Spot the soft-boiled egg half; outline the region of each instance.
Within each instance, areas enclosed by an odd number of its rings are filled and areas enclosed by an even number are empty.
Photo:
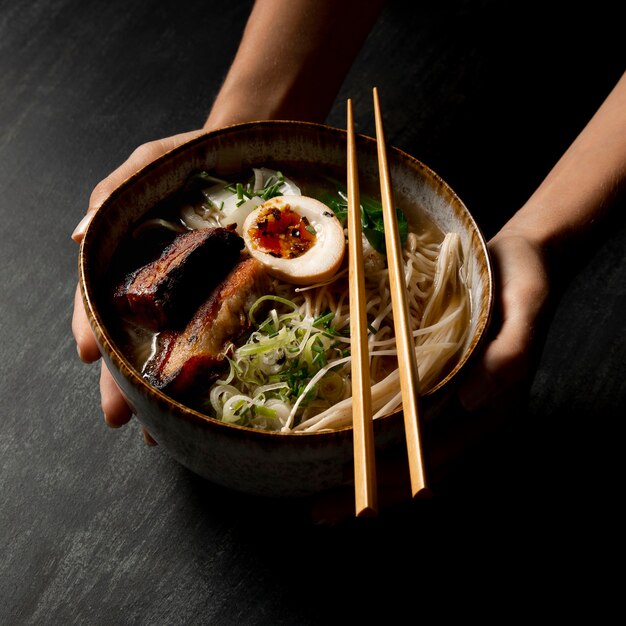
[[[332,277],[340,267],[344,255],[345,245],[345,235],[341,224],[331,209],[320,201],[306,196],[289,195],[275,197],[263,203],[248,215],[243,224],[243,237],[247,248],[251,255],[265,265],[269,273],[278,278],[294,284],[307,285],[325,281]]]

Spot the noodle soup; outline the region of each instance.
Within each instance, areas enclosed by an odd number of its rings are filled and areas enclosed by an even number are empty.
[[[175,399],[208,416],[229,424],[279,432],[315,432],[351,426],[352,412],[350,370],[349,291],[346,255],[321,281],[300,271],[296,281],[255,269],[245,284],[250,292],[240,308],[217,312],[215,307],[231,307],[232,295],[221,299],[215,294],[227,291],[229,280],[241,294],[244,282],[240,278],[243,260],[252,261],[249,245],[242,245],[227,268],[222,267],[222,257],[203,262],[187,289],[196,292],[211,284],[204,296],[213,317],[199,321],[197,310],[204,305],[197,301],[182,320],[167,322],[158,328],[117,307],[110,316],[116,339],[130,362],[143,377]],[[158,204],[137,224],[114,258],[113,284],[127,288],[142,267],[170,264],[186,252],[181,248],[171,251],[175,243],[191,231],[231,231],[223,236],[245,239],[244,222],[250,213],[278,196],[297,205],[297,198],[312,198],[333,213],[328,220],[345,225],[345,189],[328,171],[312,174],[310,168],[290,162],[283,167],[255,167],[227,180],[205,171],[194,173],[178,192]],[[470,326],[471,306],[466,255],[458,232],[442,232],[425,214],[398,209],[406,278],[422,395],[430,390],[448,374],[457,355],[466,342]],[[365,275],[374,419],[399,411],[401,400],[382,221],[375,189],[365,185],[361,194]],[[302,268],[305,256],[297,256],[309,231],[320,240],[326,233],[306,219],[297,228],[289,226],[297,244],[296,253],[286,252],[287,264]],[[188,343],[198,341],[198,327],[205,333],[226,337],[216,348],[188,351]],[[163,372],[174,359],[174,378],[194,378],[183,387]],[[227,315],[247,318],[232,332],[223,332],[222,326],[233,326]],[[310,257],[312,268],[326,259]],[[350,245],[344,230],[342,245]],[[123,294],[125,306],[129,297],[127,291]],[[279,253],[269,250],[273,260]],[[178,351],[183,357],[170,356]]]
[[[254,168],[279,170],[315,202],[329,203],[328,196],[337,197],[337,180],[344,181],[346,169],[346,134],[341,130],[318,124],[269,121],[236,125],[193,138],[150,164],[119,186],[105,201],[89,223],[80,251],[80,285],[86,312],[105,364],[140,422],[166,453],[191,471],[219,485],[254,495],[281,497],[315,493],[352,482],[354,463],[349,393],[349,361],[327,371],[314,384],[316,392],[300,402],[291,424],[288,412],[267,402],[281,390],[255,389],[266,395],[266,407],[247,411],[258,423],[223,420],[212,406],[211,393],[220,380],[255,400],[254,391],[237,388],[227,359],[214,361],[187,359],[186,345],[197,348],[196,334],[207,352],[233,333],[238,335],[230,360],[255,332],[249,325],[251,315],[259,325],[275,313],[278,318],[300,308],[315,321],[309,339],[335,327],[328,340],[344,345],[348,297],[342,275],[325,287],[292,283],[276,286],[276,277],[258,271],[258,261],[242,254],[242,235],[220,226],[192,230],[179,220],[184,206],[186,219],[205,219],[206,211],[183,192],[199,171],[232,183],[246,184]],[[421,328],[415,327],[421,369],[425,448],[433,473],[442,463],[441,445],[456,440],[467,423],[446,410],[457,380],[486,333],[493,301],[493,279],[485,241],[469,211],[444,180],[415,158],[391,146],[388,155],[395,200],[416,235],[406,239],[422,251],[424,268],[451,279],[433,280],[429,304],[421,296],[412,313],[439,334],[440,347],[429,348]],[[401,407],[393,409],[399,385],[383,381],[393,375],[395,365],[384,270],[369,271],[370,323],[378,332],[372,336],[373,370],[379,390],[374,428],[376,452],[403,454],[404,431]],[[156,281],[157,306],[141,326],[136,319],[146,304],[150,275],[136,271],[164,256],[164,250],[179,237],[186,243],[182,255],[166,257],[171,269],[183,257],[200,271],[189,282],[182,278]],[[375,140],[357,135],[361,200],[378,198],[378,164]],[[457,338],[448,339],[443,331],[447,321],[467,319],[460,349],[452,355]],[[113,305],[112,296],[121,283],[132,297],[132,316]],[[428,283],[417,261],[407,266],[407,278],[426,294]],[[167,358],[161,370],[151,357],[162,347],[178,351],[178,358]],[[236,417],[239,401],[232,394],[216,398]],[[311,277],[319,270],[317,262],[296,264]],[[321,264],[333,270],[337,257],[329,252]],[[457,306],[457,290],[468,294],[469,304]],[[429,359],[436,360],[444,347],[441,369],[427,365]],[[242,207],[244,198],[235,198],[233,211]],[[321,218],[332,224],[336,217],[322,213]],[[199,378],[193,362],[206,368]],[[131,289],[126,282],[129,273],[136,279]],[[330,406],[315,408],[330,395]],[[310,345],[311,361],[320,349]],[[297,253],[297,241],[285,249]],[[293,229],[308,228],[303,219]],[[298,324],[291,317],[280,323]],[[341,359],[348,354],[323,355]],[[452,356],[444,366],[446,349]],[[264,295],[273,297],[255,305]],[[444,243],[449,253],[439,253]],[[184,382],[196,381],[185,390]]]

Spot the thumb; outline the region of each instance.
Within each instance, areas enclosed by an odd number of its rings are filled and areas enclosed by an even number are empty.
[[[132,152],[128,159],[95,186],[90,196],[88,209],[85,215],[80,221],[74,230],[71,237],[76,243],[80,243],[95,212],[111,194],[114,190],[144,167],[172,149],[195,137],[208,132],[202,128],[169,137],[152,141],[141,145]]]
[[[539,332],[548,295],[548,277],[541,250],[523,238],[509,236],[499,238],[490,243],[497,289],[496,308],[492,325],[491,338],[478,362],[460,388],[459,397],[465,409],[471,411],[481,408],[511,391],[517,385],[527,378],[533,365],[537,351],[542,342]]]

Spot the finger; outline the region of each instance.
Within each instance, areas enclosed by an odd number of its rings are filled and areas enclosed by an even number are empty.
[[[500,329],[497,336],[489,343],[482,356],[460,389],[459,397],[462,404],[466,410],[473,411],[482,408],[489,402],[504,394],[525,377],[529,368],[529,348],[532,337],[532,329],[521,315],[512,315],[509,312],[509,316]]]
[[[104,363],[102,363],[101,370],[100,382],[101,404],[104,415],[104,419],[108,426],[115,428],[121,427],[131,419],[132,415],[132,410],[126,402],[119,388]]]
[[[142,162],[137,156],[135,151],[125,162],[104,179],[95,186],[90,196],[89,205],[87,211],[75,228],[71,236],[72,240],[79,244],[81,243],[90,222],[97,210],[103,203],[119,185],[141,168]]]
[[[196,136],[206,133],[205,129],[199,129],[146,143],[136,148],[126,160],[95,186],[90,196],[88,209],[86,214],[80,221],[72,233],[72,239],[77,243],[81,242],[89,223],[95,212],[111,194],[115,189],[145,166],[172,149]]]
[[[77,225],[72,233],[71,238],[73,241],[79,244],[81,243],[86,231],[89,224],[96,210],[88,210],[87,212],[80,221]]]
[[[548,295],[548,277],[540,253],[523,241],[508,239],[494,244],[491,249],[495,263],[497,284],[499,291],[494,319],[494,332],[480,359],[460,389],[460,401],[467,410],[471,411],[484,407],[491,400],[502,396],[528,377],[539,340],[537,336],[541,318]]]
[[[89,363],[96,361],[100,356],[100,352],[94,336],[85,311],[79,286],[77,286],[75,291],[74,306],[71,328],[76,342],[78,354],[82,361]]]
[[[150,434],[145,427],[142,426],[142,431],[144,438],[144,440],[147,445],[152,447],[158,445],[158,444]]]
[[[125,161],[94,187],[90,197],[88,211],[93,211],[99,208],[112,192],[129,178],[137,173],[141,169],[172,149],[194,137],[207,132],[203,130],[196,130],[148,142],[137,147]]]

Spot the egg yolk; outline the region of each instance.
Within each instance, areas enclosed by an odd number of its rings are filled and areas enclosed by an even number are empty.
[[[301,216],[288,205],[279,208],[270,206],[260,212],[255,222],[248,232],[251,241],[256,248],[277,258],[291,259],[299,257],[310,249],[315,243],[317,238],[315,230],[310,224],[306,217]]]

